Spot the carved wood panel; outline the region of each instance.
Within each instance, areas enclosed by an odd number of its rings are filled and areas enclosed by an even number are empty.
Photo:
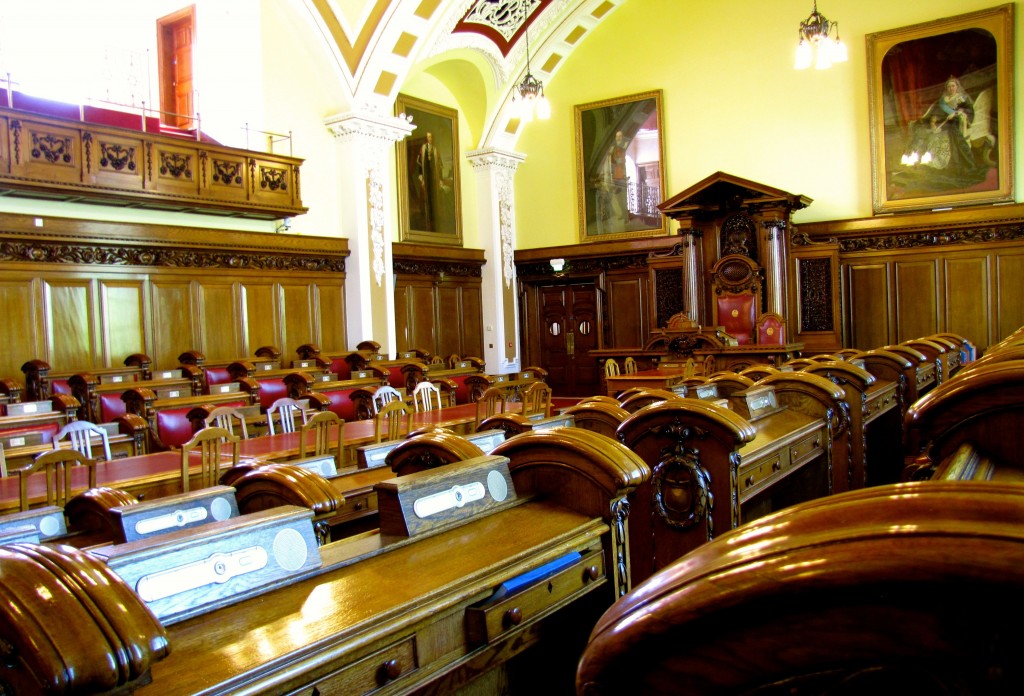
[[[119,280],[99,279],[100,299],[102,351],[105,364],[110,362],[112,356],[126,356],[136,352],[148,353],[145,326],[145,288],[143,279]]]
[[[90,280],[50,279],[44,282],[44,302],[46,334],[49,354],[61,365],[68,365],[68,369],[88,369],[93,366],[92,356],[96,353],[94,288]]]
[[[938,264],[936,259],[894,261],[896,328],[896,342],[910,340],[935,333],[939,330],[939,294]]]

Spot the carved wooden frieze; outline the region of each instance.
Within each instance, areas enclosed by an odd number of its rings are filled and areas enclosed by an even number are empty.
[[[452,261],[426,260],[409,260],[393,258],[393,272],[397,275],[415,275],[465,277],[482,277],[482,269],[480,264],[472,263],[460,263]]]
[[[162,151],[160,154],[160,166],[159,170],[161,175],[177,178],[192,179],[194,167],[193,162],[194,158],[190,155],[184,155],[179,153]]]
[[[33,160],[42,161],[51,164],[61,164],[68,165],[73,164],[74,159],[72,149],[73,143],[71,137],[33,131],[31,135],[31,156]]]
[[[39,240],[26,241],[0,238],[0,262],[19,261],[38,263],[196,268],[214,268],[247,269],[266,271],[307,271],[344,273],[346,260],[341,256],[305,256],[271,252],[240,252],[211,249],[118,246],[95,244],[72,244]]]
[[[989,227],[954,229],[907,234],[843,239],[839,241],[841,252],[850,252],[874,250],[891,250],[978,243],[1015,241],[1024,239],[1024,223]]]
[[[106,142],[101,140],[99,144],[100,152],[99,165],[101,169],[119,172],[134,172],[138,169],[136,148],[115,142]]]
[[[683,301],[684,294],[683,283],[683,270],[679,268],[655,269],[656,315],[657,326],[666,326],[670,318],[684,310]]]
[[[259,185],[261,189],[268,190],[274,192],[279,191],[286,191],[288,187],[287,176],[287,170],[275,167],[259,166]]]
[[[212,166],[212,171],[211,178],[213,182],[220,185],[237,187],[241,188],[243,184],[243,163],[240,161],[232,161],[215,158],[211,158]]]
[[[573,257],[567,260],[567,270],[574,274],[587,273],[596,273],[614,269],[643,268],[647,266],[647,254],[639,255],[622,255],[610,257],[582,258]],[[518,276],[554,276],[555,272],[548,261],[543,262],[521,263],[516,264]]]

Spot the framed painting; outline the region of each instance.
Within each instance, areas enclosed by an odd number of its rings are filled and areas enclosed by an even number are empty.
[[[415,127],[411,135],[397,145],[397,158],[400,232],[401,241],[407,241],[462,246],[461,221],[458,124],[458,115],[456,110],[400,94],[396,101],[396,114],[412,115],[412,123]]]
[[[577,156],[578,212],[581,241],[592,241],[668,234],[668,223],[657,207],[664,199],[662,92],[659,90],[575,106],[575,140]]]
[[[875,214],[940,209],[957,206],[987,204],[1013,200],[1013,102],[1014,68],[1013,4],[1007,4],[980,11],[868,35],[867,42],[873,205]]]

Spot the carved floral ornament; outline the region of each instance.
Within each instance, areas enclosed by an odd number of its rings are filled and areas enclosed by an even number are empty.
[[[468,24],[479,24],[490,28],[502,36],[506,41],[510,41],[520,29],[529,17],[541,4],[540,0],[499,0],[487,2],[478,2],[469,12],[462,21]]]

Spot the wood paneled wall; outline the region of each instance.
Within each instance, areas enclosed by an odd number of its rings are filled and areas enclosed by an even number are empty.
[[[282,350],[285,360],[293,358],[296,347],[311,340],[327,351],[348,349],[345,331],[345,258],[348,254],[346,240],[46,218],[38,228],[33,217],[0,214],[0,306],[5,326],[0,375],[22,382],[21,365],[29,359],[43,359],[56,370],[83,370],[120,365],[129,354],[141,352],[151,356],[155,367],[174,368],[182,351],[198,349],[211,361],[251,356],[258,347],[271,344]]]
[[[867,349],[947,330],[965,336],[983,349],[1024,325],[1024,209],[1024,205],[1011,205],[799,225],[803,241],[794,245],[795,255],[818,244],[832,244],[841,276],[843,342],[846,346]]]
[[[395,272],[395,302],[397,347],[399,351],[420,348],[437,355],[483,356],[482,282],[481,271],[485,254],[480,250],[403,243],[393,245],[393,265]]]

